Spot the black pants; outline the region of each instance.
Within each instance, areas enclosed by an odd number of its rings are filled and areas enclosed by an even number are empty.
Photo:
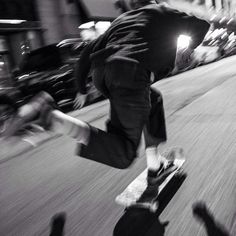
[[[130,166],[136,157],[138,148],[140,141],[142,132],[145,127],[145,141],[150,143],[157,144],[166,140],[166,134],[165,121],[162,97],[159,91],[150,88],[150,72],[142,68],[141,69],[135,61],[116,60],[107,64],[103,67],[98,68],[94,70],[93,78],[96,87],[107,96],[110,102],[110,118],[107,122],[107,132],[91,126],[90,136],[88,145],[80,144],[78,148],[78,155],[82,157],[120,169],[126,168]]]

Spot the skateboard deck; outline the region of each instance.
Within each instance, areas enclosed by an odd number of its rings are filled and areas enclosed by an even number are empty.
[[[139,203],[138,201],[141,196],[144,192],[147,186],[147,169],[146,169],[128,185],[122,193],[117,196],[115,200],[117,204],[121,205],[127,208],[132,207],[144,208],[148,209],[152,212],[156,212],[158,208],[158,197],[154,200],[151,202]],[[171,149],[171,150],[162,154],[166,159],[172,160],[176,169],[172,171],[166,176],[165,176],[164,180],[160,183],[158,191],[158,196],[173,177],[181,172],[182,172],[182,165],[183,165],[185,161],[183,151],[184,150],[180,149],[175,150]]]

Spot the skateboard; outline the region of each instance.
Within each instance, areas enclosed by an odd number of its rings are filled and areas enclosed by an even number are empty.
[[[140,204],[139,200],[142,195],[145,191],[147,186],[147,169],[146,169],[127,186],[124,191],[117,196],[115,200],[117,204],[124,206],[126,208],[134,207],[147,209],[151,212],[155,213],[158,209],[159,205],[158,201],[158,197],[162,191],[167,185],[171,180],[174,176],[181,175],[183,171],[182,166],[184,164],[185,160],[183,150],[182,148],[175,148],[165,152],[161,155],[168,159],[166,160],[173,161],[173,168],[170,168],[170,171],[166,171],[166,174],[164,171],[163,177],[157,186],[158,193],[156,198],[151,200],[152,201],[145,202],[141,202]]]

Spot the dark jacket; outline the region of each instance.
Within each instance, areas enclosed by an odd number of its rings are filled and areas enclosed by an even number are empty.
[[[156,81],[162,78],[173,69],[175,60],[177,45],[177,39],[180,34],[185,34],[191,36],[192,40],[191,48],[196,48],[202,41],[209,28],[209,23],[203,20],[171,8],[163,4],[150,4],[139,9],[126,12],[113,21],[109,29],[102,35],[88,45],[83,51],[77,66],[76,73],[77,88],[80,93],[86,93],[85,82],[92,63],[94,67],[99,66],[112,60],[116,56],[137,60],[142,67],[151,71],[155,74]]]

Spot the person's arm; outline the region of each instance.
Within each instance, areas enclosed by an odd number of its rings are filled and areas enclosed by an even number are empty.
[[[90,55],[92,54],[95,42],[96,41],[92,41],[87,45],[85,47],[82,51],[80,57],[75,66],[75,70],[74,75],[75,76],[74,85],[77,92],[74,101],[74,108],[77,109],[82,108],[85,104],[87,100],[87,91],[86,87],[87,83],[88,75],[90,71],[91,65]]]
[[[75,66],[75,87],[78,92],[82,94],[86,94],[86,84],[89,72],[90,72],[91,64],[91,55],[95,53],[100,50],[104,49],[106,45],[106,33],[104,33],[97,38],[90,42],[86,46],[82,51],[80,57]]]
[[[199,18],[195,16],[187,14],[187,13],[176,11],[178,10],[175,10],[171,13],[175,16],[172,18],[178,25],[179,31],[181,34],[185,34],[191,37],[191,42],[189,46],[189,48],[194,49],[199,46],[202,42],[210,27],[210,23],[209,23],[205,20]]]
[[[188,20],[189,28],[191,29],[189,29],[192,39],[190,43],[190,48],[193,49],[194,49],[200,45],[204,39],[210,27],[210,25],[207,21],[194,17],[190,17]]]
[[[74,108],[82,108],[85,104],[87,100],[87,90],[86,88],[88,76],[91,68],[91,55],[98,50],[100,50],[105,47],[106,40],[105,39],[105,34],[103,34],[96,39],[90,42],[82,51],[80,57],[75,66],[75,83],[74,85],[77,92],[77,94],[74,101]]]
[[[93,41],[86,45],[85,47],[82,51],[80,57],[75,66],[75,70],[74,74],[75,78],[75,85],[74,83],[77,92],[78,92],[81,94],[86,94],[86,87],[87,77],[90,70],[91,65],[90,56],[93,50],[94,41],[93,43]]]
[[[194,52],[195,48],[199,46],[203,41],[208,31],[209,31],[210,25],[208,22],[195,16],[173,9],[169,9],[167,13],[168,14],[168,18],[172,20],[174,22],[177,35],[177,36],[182,35],[186,35],[191,37],[190,45],[187,47],[189,48],[177,49],[175,63],[175,67],[173,71],[172,70],[172,74],[178,72],[176,71],[184,70],[190,65],[191,61],[192,53]]]

